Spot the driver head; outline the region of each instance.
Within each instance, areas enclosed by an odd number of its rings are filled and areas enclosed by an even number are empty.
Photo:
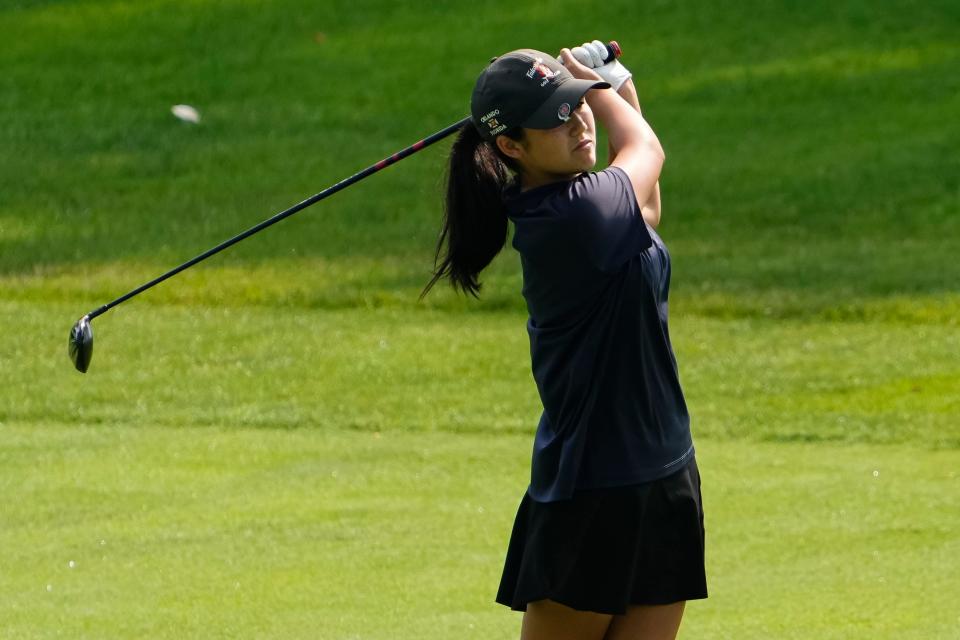
[[[88,316],[84,316],[71,328],[68,344],[69,354],[77,370],[83,373],[87,371],[92,356],[93,344],[93,337],[92,328]]]

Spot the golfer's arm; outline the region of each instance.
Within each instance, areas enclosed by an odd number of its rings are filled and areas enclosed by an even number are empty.
[[[644,218],[649,225],[656,228],[660,220],[661,215],[662,205],[659,183],[659,180],[654,186],[652,193],[649,199],[641,205],[641,211]],[[627,79],[618,90],[618,94],[632,107],[642,116],[642,112],[640,106],[638,96],[632,79]],[[612,145],[609,145],[608,154],[609,164],[615,155]]]
[[[588,91],[585,98],[595,116],[606,128],[612,154],[610,165],[621,168],[629,177],[638,203],[647,203],[653,197],[664,160],[663,150],[656,135],[637,109],[616,93],[608,89]],[[601,80],[600,76],[593,70],[582,65],[574,58],[569,49],[561,49],[561,61],[574,77],[582,79]]]
[[[606,127],[611,151],[610,166],[620,167],[630,178],[638,203],[646,203],[653,198],[664,159],[664,153],[656,135],[637,110],[612,90],[595,90],[587,93],[586,98],[597,119]]]

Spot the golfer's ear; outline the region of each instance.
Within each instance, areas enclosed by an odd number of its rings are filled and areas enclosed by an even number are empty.
[[[508,157],[515,159],[520,158],[523,154],[523,149],[520,143],[506,136],[502,135],[496,137],[495,143],[501,152]]]

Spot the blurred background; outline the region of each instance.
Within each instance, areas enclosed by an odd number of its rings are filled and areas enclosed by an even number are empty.
[[[89,374],[74,372],[66,354],[66,335],[76,318],[221,241],[468,114],[473,81],[490,57],[523,46],[554,52],[595,38],[620,41],[645,113],[666,148],[661,233],[672,253],[671,328],[705,481],[711,599],[689,606],[681,638],[959,638],[960,486],[960,4],[949,0],[579,3],[178,0],[3,0],[0,9],[0,361],[0,546],[0,635],[13,638],[110,637],[510,638],[520,619],[492,602],[513,514],[527,481],[530,445],[540,406],[530,374],[518,256],[509,245],[484,275],[480,300],[464,299],[441,287],[417,301],[430,274],[440,222],[445,140],[161,285],[95,321],[96,349]],[[173,117],[176,103],[197,108],[197,124]]]

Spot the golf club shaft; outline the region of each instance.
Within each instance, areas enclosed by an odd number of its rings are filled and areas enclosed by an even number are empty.
[[[152,280],[89,313],[85,316],[89,321],[114,307],[188,268],[282,220],[341,190],[458,131],[471,120],[467,117],[380,161],[297,204],[271,217],[243,232],[223,242]]]

